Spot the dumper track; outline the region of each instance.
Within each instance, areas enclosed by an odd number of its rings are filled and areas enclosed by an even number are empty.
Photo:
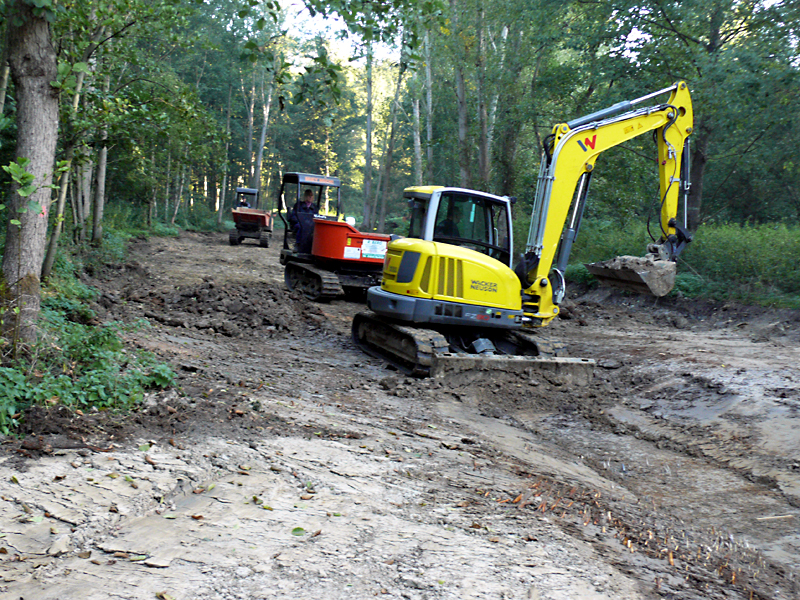
[[[314,301],[323,301],[335,298],[345,294],[338,277],[335,273],[306,264],[290,262],[285,266],[285,282],[290,291],[300,291],[308,299]]]

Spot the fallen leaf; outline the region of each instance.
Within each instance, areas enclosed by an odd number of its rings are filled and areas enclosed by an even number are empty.
[[[19,482],[15,475],[14,477],[13,474],[10,479],[12,483],[19,484]]]
[[[114,551],[113,557],[116,558],[120,558],[125,559],[129,558],[130,555],[127,553],[119,551],[115,552]]]
[[[144,444],[139,446],[139,450],[143,452],[146,452],[151,448],[150,444]]]
[[[154,466],[157,464],[149,455],[145,455],[145,461],[149,464]]]
[[[207,491],[212,491],[216,486],[216,484],[215,483],[211,483],[207,488],[206,487]]]
[[[302,536],[306,534],[305,530],[301,527],[295,527],[291,532],[292,535],[297,536]]]
[[[200,520],[204,519],[204,516],[202,515],[191,515],[191,518],[195,520]]]
[[[316,532],[311,535],[311,537],[316,537],[320,535],[321,534],[321,530],[317,530]]]
[[[175,600],[172,596],[165,592],[160,592],[156,594],[156,598],[159,600]]]
[[[308,494],[304,494],[300,496],[301,501],[302,500],[308,500],[313,499],[313,495]]]

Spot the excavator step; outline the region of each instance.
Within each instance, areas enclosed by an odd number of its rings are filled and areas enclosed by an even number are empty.
[[[677,269],[675,262],[667,260],[655,260],[649,257],[620,256],[610,260],[585,265],[588,271],[598,279],[601,284],[607,285],[639,293],[651,294],[658,297],[668,294],[674,287]]]

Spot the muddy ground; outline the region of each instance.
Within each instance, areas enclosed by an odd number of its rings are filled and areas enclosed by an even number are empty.
[[[130,344],[170,361],[179,378],[175,389],[150,395],[134,414],[74,413],[58,406],[26,414],[25,439],[6,439],[0,447],[0,597],[27,600],[102,599],[398,598],[419,599],[790,599],[800,597],[800,359],[799,313],[672,299],[651,299],[603,289],[576,291],[547,332],[573,355],[598,361],[590,381],[569,380],[544,373],[466,373],[435,380],[408,379],[355,349],[349,338],[350,318],[364,306],[344,299],[316,305],[286,292],[276,246],[265,250],[249,242],[232,249],[225,235],[184,234],[180,239],[136,240],[126,266],[95,274],[88,282],[103,291],[95,308],[103,320],[144,320],[151,325],[128,335]]]

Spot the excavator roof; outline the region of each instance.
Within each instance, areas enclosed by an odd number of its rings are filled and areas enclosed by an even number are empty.
[[[444,187],[445,186],[437,186],[433,185],[431,186],[414,186],[405,188],[403,194],[403,198],[413,199],[417,198],[424,199],[429,199],[433,192]]]

